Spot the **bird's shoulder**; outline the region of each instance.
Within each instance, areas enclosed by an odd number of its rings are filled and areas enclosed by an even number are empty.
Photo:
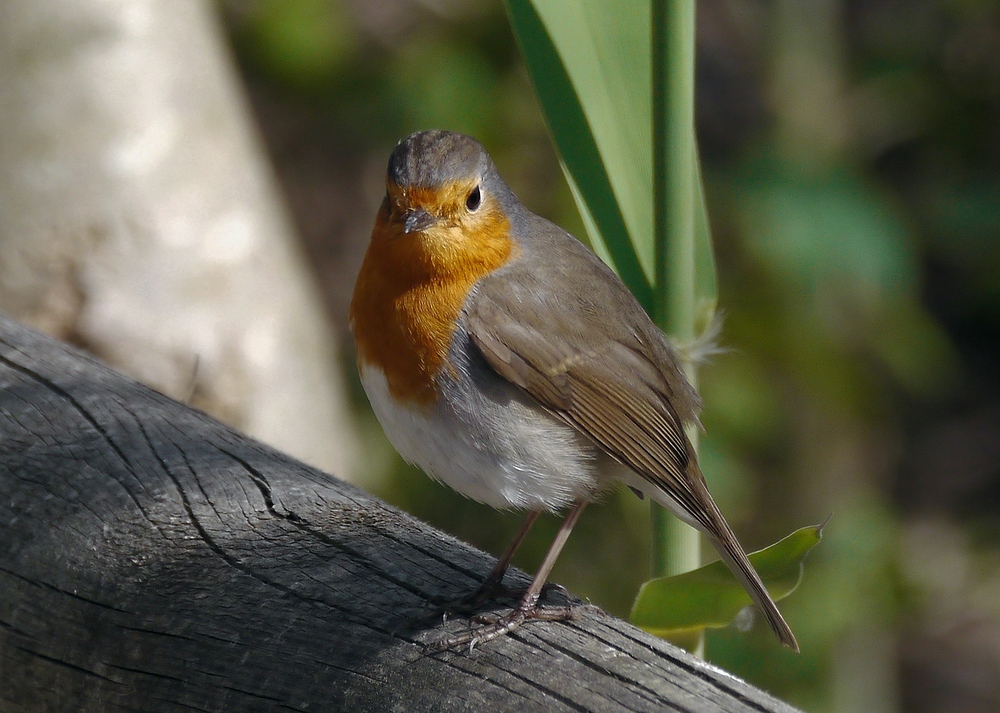
[[[564,403],[565,383],[574,375],[609,385],[628,399],[650,389],[669,401],[682,421],[695,421],[701,401],[683,377],[677,353],[619,278],[595,253],[561,228],[538,216],[528,214],[511,221],[519,248],[518,258],[478,281],[467,303],[464,315],[471,335],[490,360],[502,375],[530,391],[544,391],[556,404]]]

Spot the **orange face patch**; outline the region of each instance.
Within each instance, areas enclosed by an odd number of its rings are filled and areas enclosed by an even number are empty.
[[[390,184],[387,188],[387,194],[391,203],[397,206],[405,206],[410,209],[420,209],[446,220],[451,219],[459,221],[465,212],[465,201],[477,183],[473,181],[461,181],[447,184],[438,188],[422,187],[411,187],[403,188]]]
[[[465,210],[466,197],[475,184],[449,185],[441,189],[409,188],[404,195],[393,195],[392,188],[380,208],[355,289],[349,313],[360,365],[381,368],[394,398],[423,405],[435,401],[434,377],[445,362],[461,307],[475,282],[507,262],[515,251],[508,220],[495,200],[487,197],[475,214]],[[394,211],[392,204],[425,210],[439,220],[424,231],[404,233],[399,208]]]

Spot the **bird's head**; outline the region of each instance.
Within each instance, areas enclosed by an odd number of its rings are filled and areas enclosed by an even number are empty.
[[[434,130],[415,133],[400,141],[390,156],[386,176],[386,192],[373,233],[373,241],[384,241],[384,247],[435,271],[463,270],[483,261],[497,263],[497,250],[509,254],[511,250],[509,210],[512,194],[499,176],[489,154],[475,139],[458,133]]]

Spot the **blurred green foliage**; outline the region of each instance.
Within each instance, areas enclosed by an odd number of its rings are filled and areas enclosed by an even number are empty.
[[[258,5],[250,21],[245,27],[244,47],[253,54],[258,65],[273,75],[274,79],[295,88],[307,88],[311,86],[323,86],[345,67],[353,52],[354,35],[348,24],[349,17],[342,5],[324,0],[275,0]]]
[[[717,257],[725,352],[702,371],[704,469],[720,505],[747,548],[757,548],[802,525],[833,515],[799,589],[781,605],[803,648],[799,657],[778,647],[765,627],[716,629],[708,636],[708,659],[811,711],[979,710],[1000,700],[1000,683],[991,667],[1000,651],[1000,202],[1000,4],[986,0],[774,0],[699,4],[698,127]],[[379,175],[394,141],[415,129],[437,127],[474,133],[488,148],[525,204],[582,237],[583,226],[561,174],[499,0],[471,2],[220,0],[250,94],[335,320],[344,329],[346,301],[381,191]],[[647,508],[628,491],[614,493],[585,512],[552,578],[615,614],[625,617],[649,562]],[[366,486],[423,519],[497,554],[516,529],[520,514],[496,512],[464,500],[393,457],[356,389],[372,469]],[[559,523],[545,517],[515,562],[533,572]]]

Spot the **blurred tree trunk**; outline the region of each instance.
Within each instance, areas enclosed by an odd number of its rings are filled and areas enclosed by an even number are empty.
[[[197,0],[0,0],[0,310],[86,349],[137,378],[299,458],[342,475],[349,472],[352,440],[332,339],[248,115],[211,4]]]

